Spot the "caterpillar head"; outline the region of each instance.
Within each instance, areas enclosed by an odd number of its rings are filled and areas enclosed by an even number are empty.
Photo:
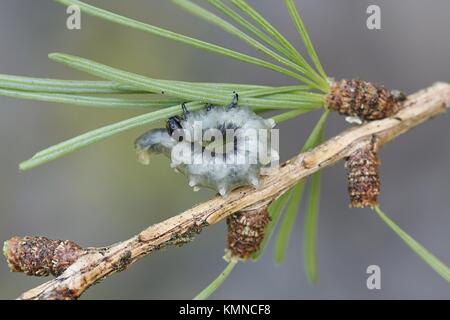
[[[176,143],[169,134],[167,129],[158,128],[149,131],[140,136],[135,142],[135,147],[138,157],[138,161],[146,165],[150,164],[150,159],[152,155],[157,154],[165,154],[170,156],[170,151]]]
[[[277,151],[270,147],[271,143],[270,132],[275,125],[273,119],[265,119],[259,116],[249,109],[238,107],[238,97],[236,93],[230,105],[223,107],[210,105],[202,110],[189,112],[183,104],[183,115],[169,118],[166,124],[166,129],[154,129],[142,135],[136,140],[135,145],[140,162],[148,165],[151,154],[163,154],[171,159],[171,166],[178,172],[185,174],[188,178],[189,184],[196,192],[201,187],[207,187],[215,190],[224,196],[237,187],[249,185],[257,187],[262,169],[278,161],[279,157]]]

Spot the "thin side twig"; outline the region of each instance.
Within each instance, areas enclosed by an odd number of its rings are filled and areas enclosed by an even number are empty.
[[[353,127],[330,139],[309,152],[299,154],[279,167],[272,170],[262,180],[259,189],[241,188],[234,191],[226,198],[217,197],[162,222],[151,226],[129,239],[105,248],[94,248],[80,249],[82,254],[63,272],[57,277],[22,294],[18,299],[76,299],[92,285],[112,274],[125,269],[131,264],[154,251],[170,245],[181,245],[188,242],[206,226],[217,223],[229,215],[246,208],[255,208],[267,206],[271,202],[293,186],[300,180],[347,157],[356,150],[376,140],[379,147],[386,144],[401,134],[431,118],[444,113],[450,105],[450,84],[438,83],[408,97],[403,109],[393,117],[367,123],[357,127]],[[9,250],[7,241],[4,250]],[[16,237],[10,240],[21,241]]]

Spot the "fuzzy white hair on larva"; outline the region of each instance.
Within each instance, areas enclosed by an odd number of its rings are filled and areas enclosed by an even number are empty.
[[[251,109],[238,106],[238,96],[236,93],[231,104],[225,107],[208,105],[205,109],[190,112],[183,103],[183,115],[169,118],[165,129],[159,128],[148,131],[135,140],[135,146],[139,161],[144,164],[149,164],[151,155],[162,154],[171,159],[171,167],[187,176],[189,184],[196,192],[202,187],[211,188],[224,197],[232,190],[242,186],[249,186],[258,187],[262,170],[274,162],[279,160],[278,152],[270,147],[267,151],[267,157],[261,157],[258,150],[270,144],[270,131],[275,125],[275,121],[271,119],[265,119],[257,115]],[[233,133],[233,141],[227,142],[230,129]],[[260,134],[247,134],[252,130],[259,133],[263,132],[263,139]],[[211,136],[210,132],[216,133]]]

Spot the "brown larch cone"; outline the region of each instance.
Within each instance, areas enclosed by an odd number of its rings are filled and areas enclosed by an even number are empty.
[[[400,110],[402,103],[406,98],[404,94],[397,91],[390,91],[383,87],[365,81],[357,80],[341,80],[332,82],[330,92],[326,97],[326,103],[329,109],[344,115],[355,117],[359,117],[361,120],[370,121],[383,119],[392,116]]]
[[[378,203],[378,197],[380,193],[380,185],[379,168],[380,162],[377,154],[372,145],[359,149],[349,156],[346,162],[348,182],[348,190],[351,202],[349,207],[366,207],[364,206],[375,207]]]
[[[65,240],[52,240],[45,237],[19,237],[17,236],[12,238],[4,243],[3,252],[7,260],[9,267],[12,272],[22,272],[28,275],[37,276],[47,276],[51,274],[57,276],[61,274],[85,252],[82,248],[73,241]]]
[[[269,214],[266,206],[241,211],[227,217],[228,235],[227,233],[228,251],[232,259],[235,258],[242,260],[246,260],[259,250],[264,237],[266,227],[270,220]]]

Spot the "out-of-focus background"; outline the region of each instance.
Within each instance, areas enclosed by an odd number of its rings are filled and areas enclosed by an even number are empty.
[[[165,158],[156,158],[149,167],[138,164],[133,148],[134,139],[149,128],[143,127],[117,136],[25,173],[18,172],[18,164],[43,148],[90,130],[139,114],[131,111],[96,110],[80,107],[20,100],[0,97],[0,240],[4,241],[14,235],[45,235],[52,238],[72,239],[85,246],[103,246],[128,238],[147,226],[159,222],[211,197],[211,191],[192,192],[183,177],[174,173]],[[314,287],[306,281],[302,259],[303,206],[300,211],[286,260],[282,266],[274,266],[271,245],[260,262],[240,264],[213,298],[362,299],[383,299],[450,298],[449,286],[422,261],[368,209],[349,209],[344,166],[340,164],[324,171],[319,227],[318,259],[321,279]],[[67,16],[64,7],[49,0],[1,0],[0,5],[0,73],[70,79],[92,79],[85,75],[49,61],[46,54],[57,51],[74,54],[117,67],[157,78],[219,82],[236,82],[275,85],[293,84],[292,80],[262,69],[83,15],[81,31],[69,31],[65,25]],[[337,78],[359,78],[376,82],[410,93],[439,81],[450,81],[450,48],[448,18],[450,4],[449,0],[383,0],[298,0],[297,3],[328,74]],[[446,263],[450,262],[449,238],[450,216],[450,135],[449,116],[443,116],[424,124],[382,149],[382,206],[396,222]],[[170,248],[145,258],[125,272],[113,276],[92,288],[84,295],[84,299],[137,299],[192,298],[226,266],[222,259],[225,237],[225,222],[206,229],[193,243],[181,248]],[[149,23],[252,54],[252,50],[235,38],[181,10],[166,0],[88,1],[88,2]],[[281,125],[281,155],[285,160],[298,152],[319,114],[314,113]],[[282,0],[249,1],[300,48],[300,43]],[[48,280],[9,273],[5,260],[0,259],[0,299],[15,298],[23,291]],[[366,9],[371,3],[381,6],[382,31],[371,31],[366,28]],[[373,264],[381,266],[381,290],[368,290],[366,286],[366,267]],[[330,137],[348,126],[340,116],[332,115],[326,134]]]

